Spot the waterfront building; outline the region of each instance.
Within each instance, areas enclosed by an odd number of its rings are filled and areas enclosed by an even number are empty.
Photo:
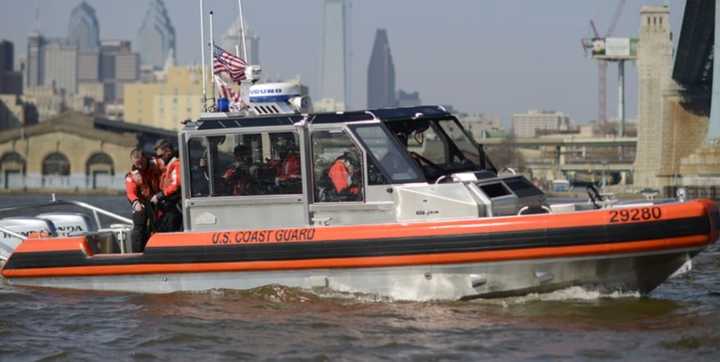
[[[94,117],[75,112],[68,112],[36,125],[0,132],[0,189],[56,189],[60,190],[85,189],[104,189],[123,190],[125,174],[130,166],[128,156],[131,150],[138,146],[149,150],[158,138],[172,139],[177,135],[172,132]]]
[[[175,30],[172,24],[163,0],[151,0],[144,17],[135,42],[143,67],[158,69],[162,68],[169,56],[171,57],[174,64],[176,52],[176,41]]]
[[[367,108],[377,108],[392,107],[396,105],[397,101],[395,91],[395,71],[387,34],[386,29],[377,29],[375,36],[374,42],[367,73]]]
[[[541,133],[568,131],[572,126],[570,118],[562,112],[550,111],[544,111],[530,110],[529,112],[523,113],[516,113],[512,115],[512,127],[513,133],[516,137],[527,138],[538,136],[540,130],[545,131]]]
[[[242,45],[242,37],[239,17],[231,25],[222,36],[221,45],[223,48],[235,54],[237,45],[239,51],[238,54],[242,59],[244,56]],[[247,46],[247,53],[249,59],[245,59],[248,64],[256,65],[260,64],[259,51],[259,37],[246,25],[245,45]]]
[[[349,0],[325,0],[323,4],[323,20],[321,54],[321,75],[319,100],[331,99],[335,102],[326,101],[336,105],[343,109],[350,109],[350,44],[349,19],[350,5]]]
[[[124,120],[127,122],[171,130],[175,130],[179,128],[181,122],[187,119],[196,119],[202,111],[201,101],[202,97],[201,71],[200,67],[185,67],[173,66],[166,69],[156,81],[128,83],[124,89]]]
[[[94,8],[83,1],[72,10],[68,27],[68,34],[67,39],[70,44],[82,52],[87,51],[95,51],[100,47],[99,25]]]

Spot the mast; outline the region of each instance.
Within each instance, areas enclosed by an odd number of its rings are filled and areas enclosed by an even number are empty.
[[[210,63],[210,70],[213,66],[214,58],[214,52],[215,46],[214,39],[213,12],[212,9],[209,13],[210,29],[210,35],[211,59],[213,59]],[[213,80],[212,85],[211,98],[213,103],[212,108],[214,109],[216,108],[215,89],[215,83]],[[213,74],[212,69],[211,74]]]
[[[246,41],[245,42],[246,35],[243,16],[242,4],[242,0],[238,0],[238,7],[240,24],[241,32],[241,39],[243,50],[243,59],[247,62],[249,63],[249,60],[247,52]]]
[[[200,0],[200,22],[201,48],[202,68],[201,66],[202,74],[202,108],[203,112],[207,112],[207,86],[206,84],[207,80],[206,68],[205,60],[206,62],[205,50],[204,25],[204,0]]]

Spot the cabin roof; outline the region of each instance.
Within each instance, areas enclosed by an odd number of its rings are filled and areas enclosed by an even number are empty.
[[[199,130],[278,126],[289,126],[301,121],[307,117],[307,123],[316,124],[349,123],[367,121],[376,118],[387,121],[404,119],[429,117],[436,118],[451,116],[442,106],[419,106],[417,107],[388,108],[332,113],[320,113],[305,115],[297,114],[287,115],[266,115],[250,117],[228,113],[219,113],[202,117],[193,123],[193,128]]]

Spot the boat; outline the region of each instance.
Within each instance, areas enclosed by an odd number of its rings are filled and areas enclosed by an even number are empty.
[[[590,188],[588,201],[556,204],[522,175],[497,171],[481,145],[472,139],[455,117],[440,105],[330,113],[275,113],[259,115],[228,113],[204,113],[196,120],[185,123],[177,138],[182,166],[182,194],[183,232],[152,234],[143,253],[131,253],[127,239],[127,225],[86,230],[65,236],[49,231],[22,236],[2,268],[2,275],[10,285],[157,293],[219,289],[249,289],[271,284],[308,289],[374,295],[401,300],[459,300],[513,296],[546,292],[577,286],[590,290],[649,293],[718,238],[719,207],[710,200],[653,199],[629,202],[608,198]],[[347,169],[342,190],[330,169],[341,162]],[[283,162],[293,156],[298,162],[293,174]]]

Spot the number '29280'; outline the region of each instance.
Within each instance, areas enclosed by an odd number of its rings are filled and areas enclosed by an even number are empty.
[[[620,223],[638,221],[656,220],[662,218],[662,212],[661,208],[657,207],[642,207],[644,208],[623,209],[610,211],[610,223]]]

